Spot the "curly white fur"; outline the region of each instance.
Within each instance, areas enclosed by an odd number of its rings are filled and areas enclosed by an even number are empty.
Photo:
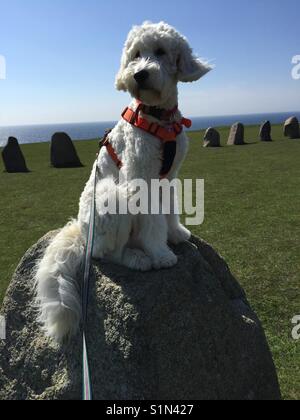
[[[40,320],[47,335],[59,342],[75,333],[79,325],[81,314],[80,298],[78,277],[82,268],[90,211],[90,205],[93,194],[94,178],[97,164],[100,176],[96,191],[96,207],[97,211],[94,253],[94,258],[104,258],[135,270],[144,271],[171,267],[177,263],[177,257],[168,246],[168,240],[175,244],[190,239],[190,232],[181,225],[177,215],[137,215],[106,214],[101,210],[102,196],[117,193],[124,199],[128,200],[130,195],[130,181],[143,178],[149,185],[152,179],[157,179],[161,168],[161,142],[156,138],[121,120],[109,135],[109,140],[123,163],[121,174],[127,183],[118,183],[114,180],[120,177],[119,171],[104,147],[103,147],[80,200],[78,219],[71,222],[53,239],[38,266],[36,278],[37,301],[40,312]],[[186,39],[170,26],[163,22],[156,24],[146,22],[141,26],[133,28],[129,35],[124,48],[120,70],[116,79],[116,89],[128,91],[133,98],[140,99],[145,104],[167,109],[173,109],[178,102],[177,82],[191,82],[197,80],[209,71],[209,67],[194,55]],[[172,169],[168,176],[170,180],[175,179],[187,152],[187,136],[183,133],[177,137],[177,153]],[[146,84],[140,85],[135,78],[136,73],[146,70],[149,74]],[[182,117],[178,111],[173,121],[180,121]],[[147,118],[158,122],[152,116]]]

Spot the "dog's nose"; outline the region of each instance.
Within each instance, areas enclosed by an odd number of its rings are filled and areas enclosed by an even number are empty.
[[[134,77],[136,81],[139,85],[141,85],[146,82],[149,77],[149,75],[148,71],[144,70],[143,70],[139,72],[134,75]]]

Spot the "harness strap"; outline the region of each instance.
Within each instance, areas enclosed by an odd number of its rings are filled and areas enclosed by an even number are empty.
[[[108,142],[108,137],[103,144],[107,149],[108,152],[110,156],[115,163],[119,170],[120,170],[123,165],[121,161],[118,157],[113,147],[109,141]]]
[[[164,155],[162,168],[160,174],[161,178],[165,178],[171,169],[176,155],[176,144],[177,136],[183,132],[183,126],[189,128],[192,126],[192,121],[183,117],[180,123],[176,122],[170,123],[166,128],[156,123],[150,122],[146,119],[139,116],[140,111],[146,107],[139,101],[137,101],[137,107],[135,111],[128,107],[124,111],[122,114],[123,119],[132,125],[158,138],[162,142]],[[109,141],[109,135],[112,130],[106,131],[103,139],[100,143],[100,147],[106,147],[108,153],[116,165],[118,169],[121,169],[123,165],[115,150]],[[178,109],[177,107],[170,111],[174,113]]]
[[[122,114],[122,118],[126,121],[138,128],[144,131],[149,133],[158,138],[164,143],[172,141],[176,141],[177,136],[183,131],[182,125],[188,126],[186,128],[191,128],[191,121],[183,118],[181,124],[177,123],[173,123],[168,127],[163,127],[156,123],[151,123],[146,119],[139,116],[139,105],[136,111],[134,111],[130,108],[126,108]]]

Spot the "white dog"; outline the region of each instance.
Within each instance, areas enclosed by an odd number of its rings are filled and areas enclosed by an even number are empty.
[[[116,89],[130,92],[134,100],[120,121],[108,136],[106,146],[102,148],[89,180],[81,197],[78,219],[71,222],[52,240],[37,268],[36,278],[37,298],[41,322],[47,335],[59,342],[76,332],[81,318],[80,287],[78,280],[82,269],[94,187],[95,171],[99,173],[96,191],[96,213],[95,240],[93,258],[103,258],[136,270],[144,271],[172,267],[177,263],[177,257],[168,246],[168,242],[175,244],[189,240],[191,233],[179,223],[179,215],[138,215],[104,214],[100,202],[100,198],[114,194],[127,200],[130,195],[130,180],[142,179],[150,184],[152,179],[158,179],[160,174],[171,180],[176,178],[187,151],[188,141],[181,127],[186,122],[178,110],[178,82],[192,82],[198,80],[210,70],[209,66],[194,56],[186,39],[173,28],[164,23],[153,24],[146,21],[142,26],[133,28],[128,36],[123,53],[120,70],[116,79]],[[162,173],[163,151],[166,143],[176,144],[176,153]],[[118,182],[121,173],[126,183]]]

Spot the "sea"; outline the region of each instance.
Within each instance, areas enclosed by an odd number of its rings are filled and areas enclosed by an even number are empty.
[[[0,148],[6,144],[8,137],[12,136],[17,138],[20,144],[25,144],[45,142],[50,142],[52,135],[56,132],[65,132],[74,140],[83,140],[101,138],[106,130],[113,127],[116,122],[113,121],[109,122],[74,123],[36,125],[16,126],[4,127],[0,126]],[[296,112],[280,113],[253,114],[222,116],[200,117],[191,118],[193,122],[192,131],[202,130],[211,127],[218,127],[229,126],[237,122],[241,122],[245,125],[257,125],[267,120],[274,124],[283,124],[290,116],[297,116],[300,121],[300,111]]]

